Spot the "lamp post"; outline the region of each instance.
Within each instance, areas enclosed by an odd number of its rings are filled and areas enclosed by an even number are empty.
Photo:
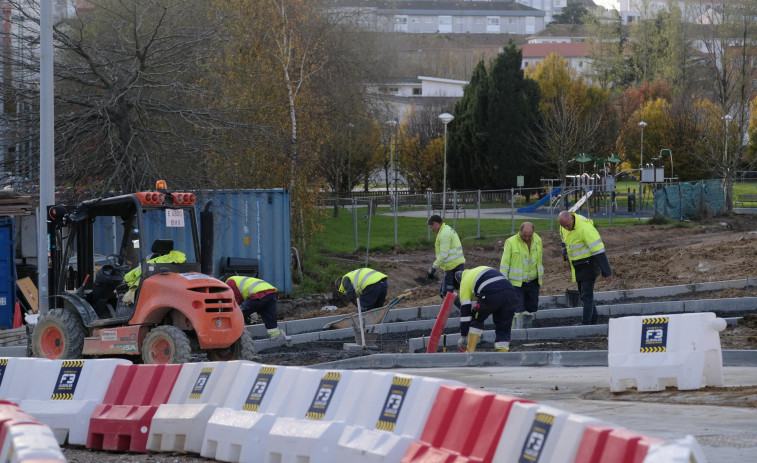
[[[446,210],[446,185],[447,163],[447,127],[448,123],[454,119],[454,115],[447,113],[441,113],[438,117],[442,122],[444,126],[444,152],[443,175],[443,190],[442,213],[442,217],[444,218]]]
[[[639,127],[641,127],[640,156],[640,171],[639,194],[639,218],[641,214],[641,208],[643,204],[643,169],[643,137],[644,129],[647,125],[647,123],[641,120],[638,124]]]
[[[398,246],[398,233],[397,200],[397,162],[395,158],[397,139],[397,132],[399,123],[397,119],[393,119],[386,122],[393,130],[393,144],[391,141],[390,150],[394,172],[394,193],[392,202],[394,213],[394,226],[395,250]]]
[[[350,122],[347,126],[349,130],[348,151],[348,162],[347,166],[348,174],[348,192],[350,196],[352,191],[351,176],[351,162],[352,140],[352,129],[354,128],[354,124]]]

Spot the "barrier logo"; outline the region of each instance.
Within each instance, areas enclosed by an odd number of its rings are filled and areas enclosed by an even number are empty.
[[[315,420],[320,420],[324,418],[333,395],[341,377],[340,373],[334,372],[328,372],[321,380],[312,402],[306,414],[306,417]]]
[[[392,432],[396,425],[397,420],[412,380],[411,378],[395,376],[389,390],[376,426],[377,429]]]
[[[69,400],[73,399],[77,383],[83,367],[84,361],[78,360],[76,361],[63,361],[56,384],[50,400]]]
[[[533,463],[538,461],[552,425],[554,425],[555,417],[546,413],[537,413],[535,417],[525,442],[519,458],[518,463]]]
[[[189,395],[189,399],[200,399],[203,393],[204,389],[208,382],[209,378],[212,373],[213,369],[212,367],[206,367],[202,368],[201,372],[196,381]]]
[[[642,322],[641,343],[640,352],[645,353],[666,352],[667,330],[669,319],[668,317],[654,317],[650,318],[644,318]]]
[[[1,386],[4,377],[6,368],[8,363],[8,359],[0,359],[0,384]]]
[[[276,367],[261,367],[257,376],[252,386],[248,396],[241,410],[257,412],[259,408],[266,392],[276,371]]]

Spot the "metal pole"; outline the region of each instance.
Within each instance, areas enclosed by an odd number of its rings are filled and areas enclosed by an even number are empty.
[[[430,217],[432,211],[431,206],[431,195],[433,195],[429,192],[427,192],[427,216]],[[430,228],[426,226],[427,232],[427,241],[430,241]]]
[[[373,200],[369,198],[368,224],[368,228],[366,246],[366,253],[365,266],[368,267],[370,240],[371,228],[372,218],[373,206],[372,208]]]
[[[453,208],[453,228],[456,229],[457,209],[457,191],[453,191],[453,203],[454,201]]]
[[[37,234],[38,300],[40,314],[46,313],[49,307],[48,300],[48,272],[49,240],[47,226],[47,207],[54,204],[54,191],[55,187],[54,170],[54,97],[53,64],[52,2],[42,1],[40,5],[40,173],[40,187],[39,208],[37,212],[38,223]]]
[[[479,188],[477,198],[477,239],[481,239],[481,191]]]
[[[445,216],[446,208],[446,185],[447,163],[447,122],[444,122],[444,149],[443,172],[443,190],[442,213],[442,218],[446,217]]]
[[[514,235],[514,214],[515,210],[514,205],[514,188],[511,188],[510,193],[511,193],[510,197],[511,213],[511,235]]]
[[[397,185],[398,181],[397,174],[398,170],[397,166],[398,156],[397,149],[398,121],[395,120],[394,129],[394,141],[393,148],[394,180],[394,197],[393,201],[394,209],[394,248],[397,249],[398,247],[398,216],[397,211],[398,203],[397,198],[398,190]]]
[[[354,230],[353,234],[354,236],[354,252],[357,252],[358,248],[358,233],[357,210],[357,202],[356,198],[352,197],[353,222],[353,226]]]
[[[357,299],[357,305],[359,322],[359,326],[361,338],[361,344],[363,349],[367,348],[366,347],[365,341],[363,319],[362,315],[362,311],[359,296]]]

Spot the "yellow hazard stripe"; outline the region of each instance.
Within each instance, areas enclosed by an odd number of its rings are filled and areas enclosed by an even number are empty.
[[[83,367],[85,361],[81,360],[65,360],[67,361],[63,361],[62,366],[63,367]]]
[[[57,393],[52,395],[52,400],[72,400],[73,398],[73,394],[69,393]]]
[[[641,347],[640,350],[641,353],[651,353],[666,352],[666,347]]]
[[[259,374],[275,374],[276,370],[276,367],[261,367],[259,371]]]
[[[554,424],[555,418],[555,416],[545,413],[537,413],[535,417],[535,421],[551,425]]]
[[[412,381],[412,378],[405,377],[395,376],[393,380],[392,385],[403,386],[409,387]]]
[[[668,317],[653,317],[651,318],[647,318],[643,319],[642,323],[643,325],[654,324],[662,324],[670,322]]]

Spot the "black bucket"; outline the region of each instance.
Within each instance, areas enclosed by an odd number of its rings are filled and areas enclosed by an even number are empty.
[[[566,289],[566,301],[568,305],[568,307],[578,307],[580,304],[579,290],[574,290]]]

